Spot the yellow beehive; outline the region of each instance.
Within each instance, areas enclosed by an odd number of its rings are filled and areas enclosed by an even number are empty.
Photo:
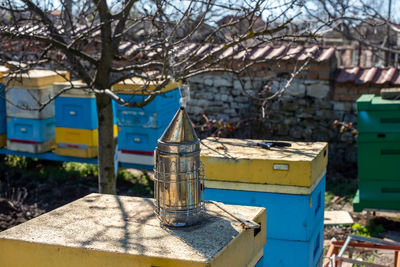
[[[266,209],[257,207],[237,206],[228,205],[224,207],[233,214],[239,214],[244,220],[253,220],[261,225],[259,232],[252,229],[243,229],[240,223],[212,204],[207,204],[204,221],[196,225],[183,229],[162,227],[154,212],[153,199],[110,195],[92,194],[0,233],[0,261],[2,266],[24,267],[29,266],[52,267],[104,267],[108,266],[119,267],[148,267],[152,266],[175,267],[199,267],[254,266],[263,255],[263,248],[266,238]]]
[[[91,147],[93,146],[97,146],[98,144],[98,133],[97,129],[93,130],[81,129],[66,128],[56,127],[56,143],[77,144],[86,145]]]
[[[59,155],[75,157],[86,158],[92,158],[97,157],[98,153],[98,133],[97,129],[93,130],[68,128],[56,127],[56,140],[57,146],[54,152]],[[113,132],[115,139],[118,134],[118,129],[116,125],[113,125]]]
[[[75,148],[72,147],[75,145],[67,145],[67,147],[56,147],[54,151],[54,153],[59,155],[66,156],[84,158],[94,158],[98,156],[98,147],[96,146],[90,147],[84,148],[86,149],[79,148],[79,146]]]
[[[5,134],[1,134],[0,137],[0,147],[5,147],[7,144],[7,135]]]
[[[321,177],[324,172],[327,165],[328,155],[328,147],[326,142],[291,142],[291,147],[273,147],[269,150],[256,146],[251,146],[246,143],[249,141],[258,141],[256,140],[226,139],[224,138],[208,138],[202,141],[201,148],[201,159],[205,168],[206,186],[213,188],[220,188],[219,186],[213,187],[213,183],[223,182],[235,184],[235,189],[241,190],[236,186],[241,183],[245,183],[247,187],[253,187],[245,189],[252,191],[264,191],[262,185],[279,185],[297,187],[311,187],[317,179]],[[222,187],[228,189],[227,184]]]

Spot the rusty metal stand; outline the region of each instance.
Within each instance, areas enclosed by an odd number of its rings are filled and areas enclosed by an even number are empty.
[[[394,267],[400,267],[400,243],[396,242],[390,242],[375,238],[372,238],[354,235],[349,235],[345,242],[341,241],[332,241],[323,263],[323,267],[340,267],[342,264],[342,262],[348,262],[354,264],[359,264],[370,267],[386,267],[386,266],[373,263],[366,262],[343,257],[344,252],[348,248],[359,248],[373,250],[394,250]],[[353,240],[359,242],[350,242]]]

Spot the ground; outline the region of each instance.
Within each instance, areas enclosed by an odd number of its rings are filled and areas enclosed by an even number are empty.
[[[4,160],[0,160],[0,231],[16,225],[30,219],[91,193],[98,192],[97,183],[97,166],[88,164],[66,163],[38,160],[28,159],[16,157],[4,157]],[[146,172],[136,172],[124,170],[118,173],[117,194],[124,195],[150,197],[152,196],[153,184]]]
[[[97,171],[95,165],[71,163],[64,163],[20,158],[16,157],[4,157],[0,162],[0,231],[16,225],[91,193],[98,192],[97,185]],[[348,234],[352,233],[383,238],[400,242],[400,212],[383,212],[369,213],[365,211],[361,213],[353,212],[351,202],[357,187],[357,176],[352,167],[338,171],[331,167],[327,173],[326,201],[325,210],[348,210],[354,220],[354,225],[325,226],[324,238],[326,249],[331,239],[345,240]],[[153,184],[151,178],[152,173],[133,170],[124,170],[119,172],[117,188],[120,195],[153,197]],[[354,251],[353,257],[387,265],[393,262],[393,253],[385,253],[373,251]]]
[[[327,173],[327,182],[325,198],[325,210],[344,210],[349,212],[354,221],[353,225],[343,225],[325,226],[324,231],[324,245],[325,251],[328,249],[330,240],[334,238],[339,241],[344,241],[349,234],[357,234],[365,236],[376,237],[391,241],[400,242],[400,212],[367,211],[359,212],[353,212],[352,200],[357,189],[357,174],[353,168],[342,169],[338,172],[336,167],[330,167]],[[387,266],[393,266],[394,258],[394,252],[376,251],[354,250],[352,258],[368,261]],[[343,267],[352,266],[351,264],[347,265],[344,264]]]

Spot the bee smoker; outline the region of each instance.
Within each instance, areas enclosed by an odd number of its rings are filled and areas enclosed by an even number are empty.
[[[158,141],[158,145],[155,150],[155,179],[154,187],[155,197],[155,211],[163,225],[178,227],[186,226],[194,224],[198,222],[204,209],[204,176],[200,161],[200,141],[193,127],[185,108],[181,107],[178,111],[161,137]]]

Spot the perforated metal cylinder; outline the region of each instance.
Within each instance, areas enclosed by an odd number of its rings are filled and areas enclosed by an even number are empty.
[[[184,108],[182,106],[176,114],[162,136],[158,141],[158,145],[155,151],[155,181],[154,185],[155,199],[155,210],[159,217],[162,224],[177,227],[189,225],[196,223],[200,218],[204,208],[203,195],[203,181],[204,177],[201,166],[200,159],[200,141],[195,132],[191,122]]]

